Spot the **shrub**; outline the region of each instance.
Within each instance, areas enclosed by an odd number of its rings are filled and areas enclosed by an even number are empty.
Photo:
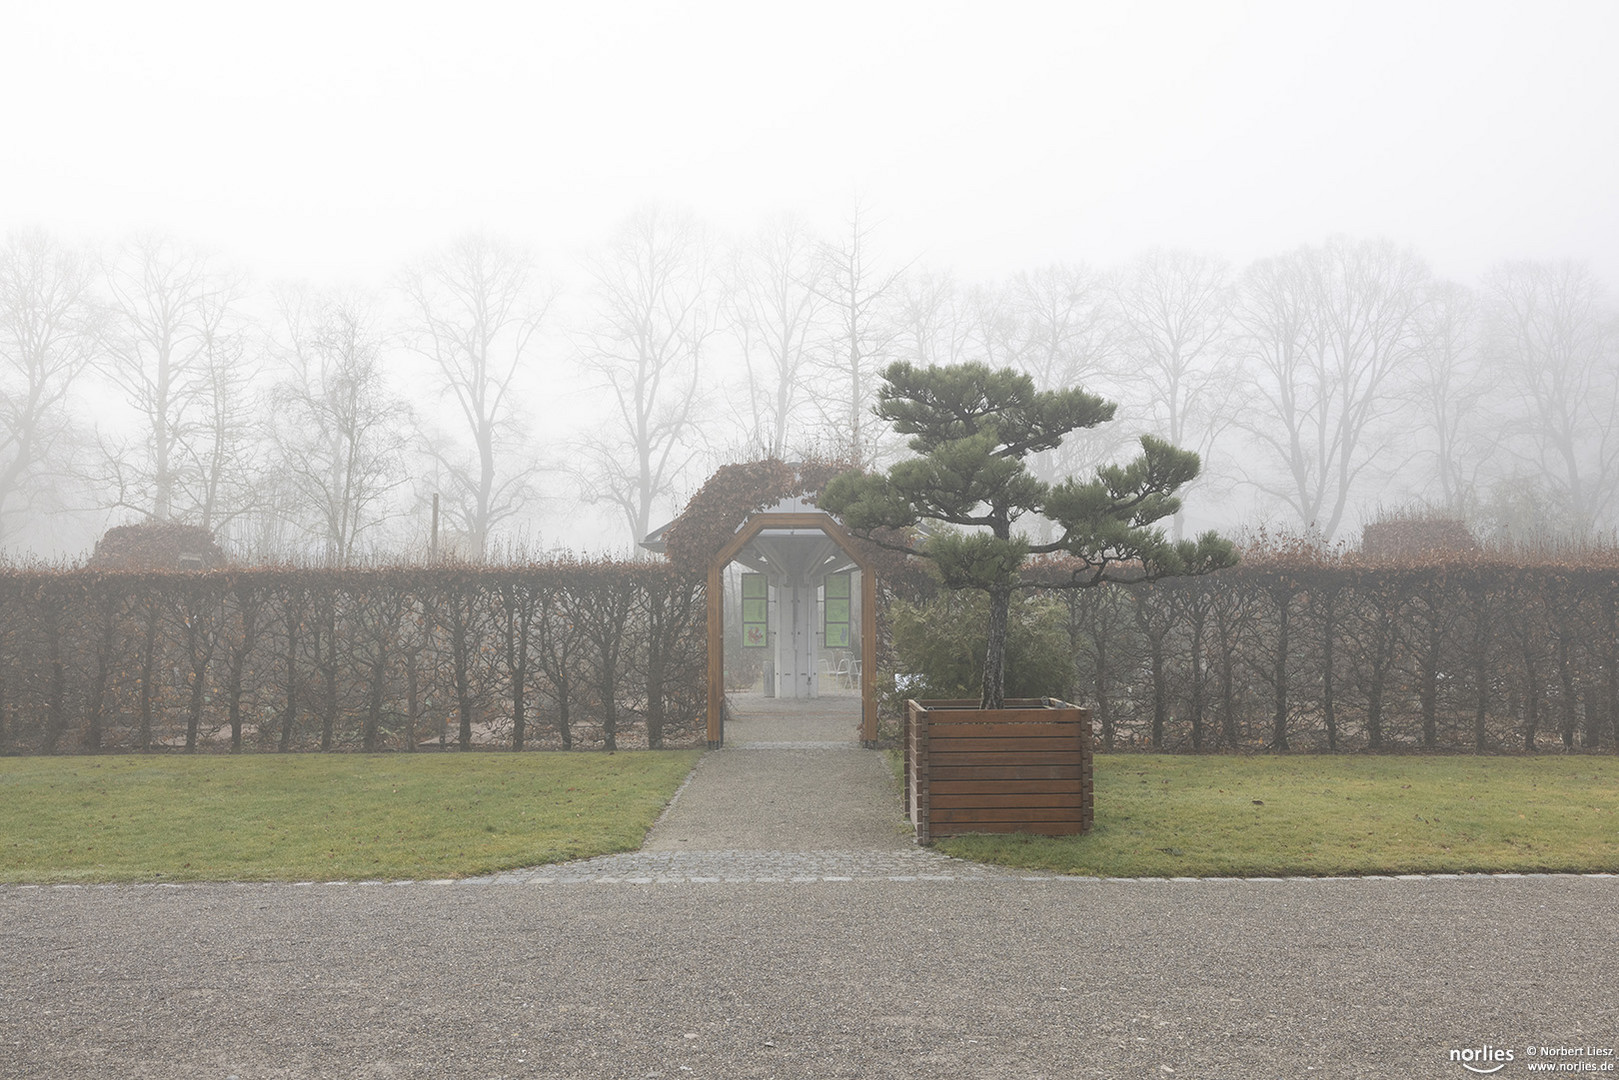
[[[891,609],[893,641],[899,668],[921,680],[908,689],[905,696],[950,699],[977,698],[982,681],[987,644],[989,596],[984,592],[942,591],[932,600],[921,605],[896,600]],[[1073,686],[1075,668],[1061,603],[1052,599],[1015,596],[1008,613],[1006,658],[1006,695],[1011,698],[1067,694]]]

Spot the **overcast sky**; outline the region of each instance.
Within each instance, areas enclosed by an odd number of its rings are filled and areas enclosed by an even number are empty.
[[[1341,232],[1410,242],[1443,274],[1468,278],[1505,256],[1588,259],[1611,286],[1619,283],[1618,3],[1591,2],[1311,3],[757,3],[294,4],[55,3],[1,0],[0,228],[39,224],[66,235],[110,240],[139,227],[164,229],[221,249],[265,275],[379,283],[404,258],[472,226],[504,232],[559,260],[597,241],[635,206],[653,200],[689,209],[725,229],[786,207],[833,227],[857,192],[875,212],[888,253],[983,279],[1057,259],[1112,264],[1156,243],[1250,259]]]

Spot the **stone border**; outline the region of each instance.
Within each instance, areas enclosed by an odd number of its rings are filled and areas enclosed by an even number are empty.
[[[804,884],[876,882],[1001,883],[1007,882],[1080,883],[1104,885],[1396,881],[1407,882],[1561,879],[1619,880],[1619,873],[1444,873],[1395,875],[1252,877],[1104,877],[1030,874],[940,856],[911,866],[881,867],[873,856],[894,853],[776,852],[678,853],[676,861],[698,862],[702,856],[738,856],[725,873],[718,865],[688,868],[711,871],[697,874],[672,868],[635,867],[627,859],[615,866],[601,865],[619,855],[471,878],[386,881],[119,883],[81,884],[0,884],[0,894],[30,891],[133,889],[171,889],[268,886],[285,888],[437,886],[620,884]],[[860,855],[866,866],[834,865],[834,856]]]

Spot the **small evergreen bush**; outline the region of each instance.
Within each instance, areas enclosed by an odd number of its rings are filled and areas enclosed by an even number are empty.
[[[918,681],[908,683],[904,697],[955,699],[978,697],[987,647],[989,598],[987,593],[943,590],[930,601],[918,605],[897,599],[890,608],[894,646],[900,672],[916,676]],[[1006,697],[1015,698],[1069,693],[1074,685],[1075,667],[1062,605],[1057,600],[1016,595],[1012,598],[1007,625],[1006,668]]]

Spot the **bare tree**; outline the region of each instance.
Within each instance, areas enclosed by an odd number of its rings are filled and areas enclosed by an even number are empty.
[[[389,497],[405,482],[404,455],[412,425],[408,408],[387,388],[381,363],[381,341],[368,305],[357,299],[316,298],[294,291],[283,294],[282,305],[288,340],[289,373],[272,389],[273,417],[272,430],[278,470],[287,482],[306,532],[319,540],[329,563],[342,566],[354,560],[367,536],[387,520]]]
[[[1424,439],[1417,456],[1431,459],[1431,483],[1437,490],[1437,505],[1446,513],[1462,517],[1470,516],[1477,507],[1479,478],[1492,457],[1498,441],[1489,434],[1496,426],[1487,415],[1488,385],[1480,351],[1478,306],[1473,291],[1455,282],[1439,281],[1430,286],[1417,322],[1418,346],[1410,389],[1418,428]]]
[[[249,352],[246,332],[227,323],[224,312],[210,313],[209,306],[227,301],[227,297],[217,296],[203,299],[198,362],[198,395],[194,418],[179,449],[180,466],[175,475],[176,498],[203,529],[214,532],[262,509],[265,482],[255,398],[260,366]]]
[[[1105,277],[1083,264],[1058,263],[1013,276],[1001,292],[1004,298],[989,317],[980,320],[982,327],[997,327],[998,356],[1032,376],[1040,390],[1060,390],[1079,386],[1123,403],[1127,386],[1117,376],[1120,328],[1112,292]],[[1076,431],[1059,446],[1032,456],[1031,469],[1041,480],[1052,481],[1090,468],[1113,457],[1134,441],[1127,409],[1121,412],[1125,422]]]
[[[94,357],[98,315],[92,296],[94,269],[88,257],[62,247],[41,231],[10,233],[0,251],[0,543],[11,540],[25,516],[52,503],[60,488],[63,446],[70,428],[68,394]]]
[[[893,285],[889,317],[888,352],[891,357],[926,366],[939,366],[975,360],[988,361],[985,337],[975,324],[980,308],[949,272],[922,271],[903,275]],[[981,297],[990,290],[975,290]]]
[[[1602,287],[1586,266],[1570,263],[1510,262],[1496,268],[1486,278],[1485,290],[1489,300],[1488,351],[1493,370],[1512,387],[1519,405],[1510,424],[1512,450],[1546,496],[1565,505],[1576,537],[1585,540],[1609,517],[1619,485],[1619,372],[1613,311],[1604,304]]]
[[[609,395],[614,411],[610,426],[594,435],[584,448],[586,501],[608,501],[620,509],[634,544],[650,532],[653,507],[666,498],[698,452],[698,416],[703,349],[712,330],[711,287],[706,243],[694,221],[653,207],[639,211],[622,224],[602,255],[589,259],[585,265],[595,283],[594,325],[581,337],[581,362]]]
[[[1407,367],[1417,347],[1417,319],[1428,274],[1421,260],[1386,241],[1353,242],[1336,237],[1321,248],[1308,248],[1253,264],[1244,276],[1236,312],[1240,353],[1252,375],[1250,409],[1245,409],[1243,424],[1260,452],[1261,467],[1248,473],[1247,479],[1264,492],[1285,502],[1303,526],[1330,540],[1342,522],[1352,493],[1388,449],[1381,429],[1392,420],[1396,376]]]
[[[209,372],[210,348],[228,336],[236,295],[236,280],[217,271],[207,255],[163,237],[148,234],[128,244],[107,279],[117,312],[104,339],[108,374],[124,391],[143,428],[144,448],[138,451],[117,442],[104,445],[109,476],[117,488],[116,505],[144,512],[159,520],[196,516],[196,507],[176,504],[186,484],[181,475],[202,456],[188,451],[189,441],[208,424],[200,418],[213,393]]]
[[[1233,422],[1233,381],[1225,345],[1231,316],[1232,294],[1229,270],[1223,262],[1185,252],[1158,250],[1143,255],[1121,275],[1115,291],[1123,323],[1123,352],[1128,361],[1126,376],[1146,410],[1151,431],[1178,447],[1195,451],[1203,460],[1207,477],[1209,459],[1219,436]],[[1183,528],[1183,512],[1173,516],[1173,534],[1180,540]]]
[[[781,215],[766,223],[734,256],[729,294],[732,326],[742,348],[747,380],[747,406],[752,442],[770,456],[780,459],[797,429],[796,418],[811,396],[810,363],[824,333],[821,245],[804,223],[792,215]]]
[[[482,559],[494,530],[522,510],[532,497],[537,467],[531,455],[522,455],[524,425],[513,393],[553,295],[540,285],[530,255],[488,236],[476,234],[461,238],[406,270],[400,283],[415,316],[415,349],[434,365],[443,395],[454,398],[462,422],[459,440],[431,447],[450,481],[448,508],[464,530],[471,555]]]
[[[821,400],[824,415],[844,457],[858,466],[875,460],[881,429],[873,424],[870,412],[879,384],[879,372],[886,364],[893,331],[890,320],[883,318],[883,308],[905,268],[882,272],[874,266],[871,222],[858,202],[846,222],[846,232],[840,243],[822,247],[828,270],[821,292],[837,325],[822,361],[829,386],[836,387]]]
[[[1038,388],[1054,390],[1077,386],[1110,392],[1118,388],[1109,385],[1109,363],[1117,353],[1119,329],[1108,284],[1100,274],[1081,264],[1055,263],[1037,270],[1016,274],[1005,289],[1014,322],[1004,349],[1009,360],[1034,378]]]

